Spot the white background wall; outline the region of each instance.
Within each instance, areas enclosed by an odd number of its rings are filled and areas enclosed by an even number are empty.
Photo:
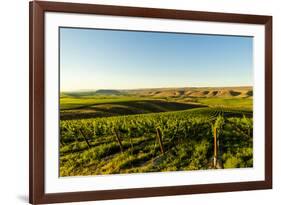
[[[28,189],[28,77],[28,0],[17,0],[9,1],[1,1],[0,7],[1,9],[0,16],[1,29],[0,32],[0,90],[1,94],[0,101],[0,140],[0,204],[10,204],[14,205],[27,203]],[[231,205],[242,204],[280,204],[281,198],[281,165],[279,155],[281,158],[281,150],[280,146],[281,138],[279,129],[281,109],[279,105],[281,104],[281,100],[278,87],[281,87],[281,62],[280,58],[281,52],[281,7],[278,0],[232,0],[154,0],[83,0],[81,1],[75,0],[72,2],[78,2],[106,4],[165,8],[240,13],[273,15],[273,44],[274,102],[273,136],[274,144],[273,148],[274,160],[274,186],[273,190],[254,191],[212,194],[149,198],[141,199],[131,199],[110,201],[92,202],[80,203],[83,204],[91,204],[102,205],[113,204],[117,205],[142,204],[214,204],[218,205],[223,204]]]

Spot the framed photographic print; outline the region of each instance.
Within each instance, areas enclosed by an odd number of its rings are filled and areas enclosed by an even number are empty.
[[[272,16],[267,16],[161,9],[34,1],[30,5],[30,203],[50,203],[188,194],[263,189],[271,189],[272,182]]]

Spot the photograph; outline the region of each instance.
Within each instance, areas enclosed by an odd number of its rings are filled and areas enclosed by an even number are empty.
[[[29,8],[29,161],[29,202],[33,204],[60,203],[154,197],[272,189],[273,156],[272,147],[272,96],[273,16],[254,11],[237,13],[235,11],[207,8],[201,10],[188,7],[125,5],[108,5],[88,3],[37,1],[29,1]]]
[[[174,32],[106,29],[98,28],[60,27],[58,32],[59,38],[59,150],[59,177],[100,175],[119,174],[143,174],[155,172],[169,172],[224,169],[236,169],[253,168],[253,105],[254,93],[253,36],[224,35]]]

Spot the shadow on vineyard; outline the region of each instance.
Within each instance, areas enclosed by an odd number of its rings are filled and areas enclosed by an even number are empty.
[[[222,168],[244,168],[253,166],[253,125],[252,112],[243,110],[218,107],[201,107],[180,111],[173,111],[156,113],[128,115],[120,116],[60,121],[60,176],[98,175],[103,174],[140,173],[149,172],[176,171],[213,169]]]
[[[122,101],[122,100],[115,102],[107,102],[107,101],[96,104],[80,105],[79,104],[66,109],[62,109],[60,116],[60,120],[65,120],[80,119],[102,117],[107,117],[125,115],[142,114],[163,112],[172,111],[184,110],[201,107],[206,107],[205,105],[188,103],[174,102],[157,99],[137,99],[133,98],[132,100],[126,100]]]

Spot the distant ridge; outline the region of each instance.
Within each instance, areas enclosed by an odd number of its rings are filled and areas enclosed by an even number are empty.
[[[245,86],[243,87],[201,87],[179,88],[164,88],[154,89],[156,88],[149,89],[127,90],[126,92],[129,94],[136,94],[144,96],[155,97],[194,97],[194,98],[198,97],[202,98],[215,97],[235,97],[239,98],[239,97],[243,98],[248,97],[252,97],[253,95],[253,88],[249,86]]]
[[[121,92],[117,90],[107,89],[101,89],[96,91],[95,90],[95,94],[108,95],[117,95],[121,94]]]
[[[153,97],[160,98],[173,97],[171,98],[180,97],[188,97],[195,98],[197,97],[202,98],[215,97],[234,98],[232,97],[239,98],[245,98],[253,96],[253,87],[249,86],[243,86],[239,87],[195,87],[173,88],[150,88],[125,90],[113,89],[101,89],[94,91],[67,92],[62,92],[62,96],[80,96],[103,95],[136,95],[146,97]]]

